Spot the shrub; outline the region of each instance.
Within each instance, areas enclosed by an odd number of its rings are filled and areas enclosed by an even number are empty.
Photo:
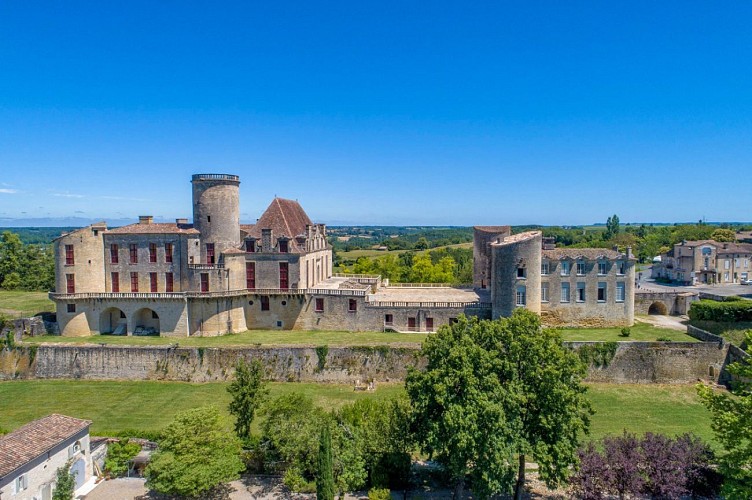
[[[737,298],[730,300],[727,298],[722,302],[711,300],[702,300],[692,303],[689,313],[690,320],[727,322],[752,321],[752,301]]]
[[[619,336],[621,337],[625,337],[625,338],[630,336],[631,332],[630,328],[626,327],[625,327],[621,329]]]
[[[671,342],[674,340],[669,337],[661,336],[656,339],[656,341],[661,342]]]
[[[389,489],[385,488],[373,488],[368,491],[368,500],[391,500],[391,494]]]
[[[112,476],[116,477],[124,475],[128,470],[128,461],[137,455],[141,450],[141,446],[136,443],[132,443],[127,439],[109,444],[107,452],[107,457],[104,464],[105,470]]]

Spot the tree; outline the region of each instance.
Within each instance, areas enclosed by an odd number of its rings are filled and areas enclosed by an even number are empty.
[[[115,477],[124,475],[128,470],[128,462],[141,451],[141,446],[136,443],[131,443],[127,438],[121,441],[110,443],[108,446],[106,459],[104,465],[105,469],[111,476]]]
[[[747,362],[737,362],[729,365],[729,371],[737,378],[732,390],[733,396],[715,391],[707,385],[698,385],[697,389],[702,402],[712,413],[712,428],[718,442],[723,446],[723,451],[718,458],[719,471],[724,475],[722,494],[727,498],[752,498],[752,381],[752,366]],[[752,331],[747,331],[746,336],[747,345],[752,345]]]
[[[610,240],[620,233],[620,225],[619,218],[615,213],[612,217],[608,217],[606,225],[606,230],[604,234],[604,240]]]
[[[428,363],[423,371],[411,370],[406,380],[406,390],[413,406],[416,435],[421,448],[445,466],[454,483],[456,495],[461,496],[465,478],[469,475],[474,493],[480,497],[514,491],[516,498],[522,498],[526,458],[529,454],[538,463],[541,479],[551,487],[561,484],[567,476],[569,467],[576,462],[579,434],[588,430],[591,409],[581,382],[587,371],[577,355],[563,347],[559,332],[541,329],[540,318],[530,311],[519,309],[509,318],[488,321],[462,317],[456,324],[442,327],[437,334],[428,338],[422,347]]]
[[[145,472],[148,487],[161,494],[195,497],[203,496],[221,484],[238,478],[244,466],[240,458],[241,447],[239,439],[228,431],[229,423],[220,413],[216,406],[206,406],[185,411],[177,414],[174,420],[165,429],[163,438],[159,444],[159,450],[152,456],[151,461]]]
[[[73,500],[75,489],[75,477],[71,470],[71,462],[69,459],[66,464],[58,468],[56,472],[56,477],[55,488],[53,493],[52,500]]]
[[[733,230],[720,228],[713,231],[710,238],[718,242],[734,242],[736,239],[736,234]]]
[[[318,458],[316,482],[316,498],[319,500],[333,500],[334,496],[334,485],[332,455],[332,442],[330,430],[328,426],[324,426],[321,431]]]
[[[256,412],[268,395],[269,390],[263,379],[264,371],[263,363],[256,358],[249,363],[241,358],[235,365],[235,378],[226,390],[231,394],[232,398],[228,408],[230,413],[236,417],[235,432],[241,440],[249,438],[251,433],[251,425]]]

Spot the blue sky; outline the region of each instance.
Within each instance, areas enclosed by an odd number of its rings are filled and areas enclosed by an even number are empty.
[[[574,224],[602,222],[613,212],[626,221],[751,220],[752,180],[752,4],[699,2],[237,2],[48,2],[12,1],[0,3],[0,218],[41,217],[133,218],[142,213],[169,218],[190,215],[190,174],[204,171],[241,175],[241,212],[245,222],[256,219],[275,195],[298,199],[315,220],[335,224]]]

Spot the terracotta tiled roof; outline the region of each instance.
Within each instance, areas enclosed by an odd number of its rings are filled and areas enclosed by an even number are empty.
[[[85,429],[92,423],[88,421],[57,414],[53,414],[31,422],[16,430],[0,438],[0,478],[4,477],[30,461],[36,458]]]
[[[557,248],[550,250],[543,250],[541,255],[545,258],[554,260],[563,259],[575,259],[582,258],[588,260],[595,260],[599,258],[614,259],[625,258],[625,254],[616,251],[611,249],[599,248]]]
[[[279,198],[275,198],[266,210],[258,220],[256,224],[249,228],[249,235],[256,238],[261,238],[262,229],[272,229],[274,239],[284,236],[291,238],[305,233],[306,225],[312,225],[311,220],[297,201]]]
[[[148,224],[138,223],[128,225],[113,229],[108,231],[107,234],[199,234],[198,230],[194,228],[192,224],[160,223],[152,223]]]
[[[252,224],[240,224],[241,233],[243,233],[250,234],[250,233],[254,227],[254,225]]]
[[[752,244],[738,243],[717,243],[716,245],[718,248],[717,253],[720,254],[751,253],[752,253]]]

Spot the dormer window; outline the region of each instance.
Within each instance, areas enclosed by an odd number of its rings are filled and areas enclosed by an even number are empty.
[[[245,251],[248,253],[254,253],[255,251],[256,244],[255,240],[251,239],[247,239],[246,241],[245,239]]]
[[[578,260],[576,264],[577,270],[576,269],[577,275],[582,275],[586,274],[585,271],[585,262],[581,260]]]
[[[279,243],[279,252],[282,253],[288,253],[289,251],[288,240],[281,240],[280,238]]]

